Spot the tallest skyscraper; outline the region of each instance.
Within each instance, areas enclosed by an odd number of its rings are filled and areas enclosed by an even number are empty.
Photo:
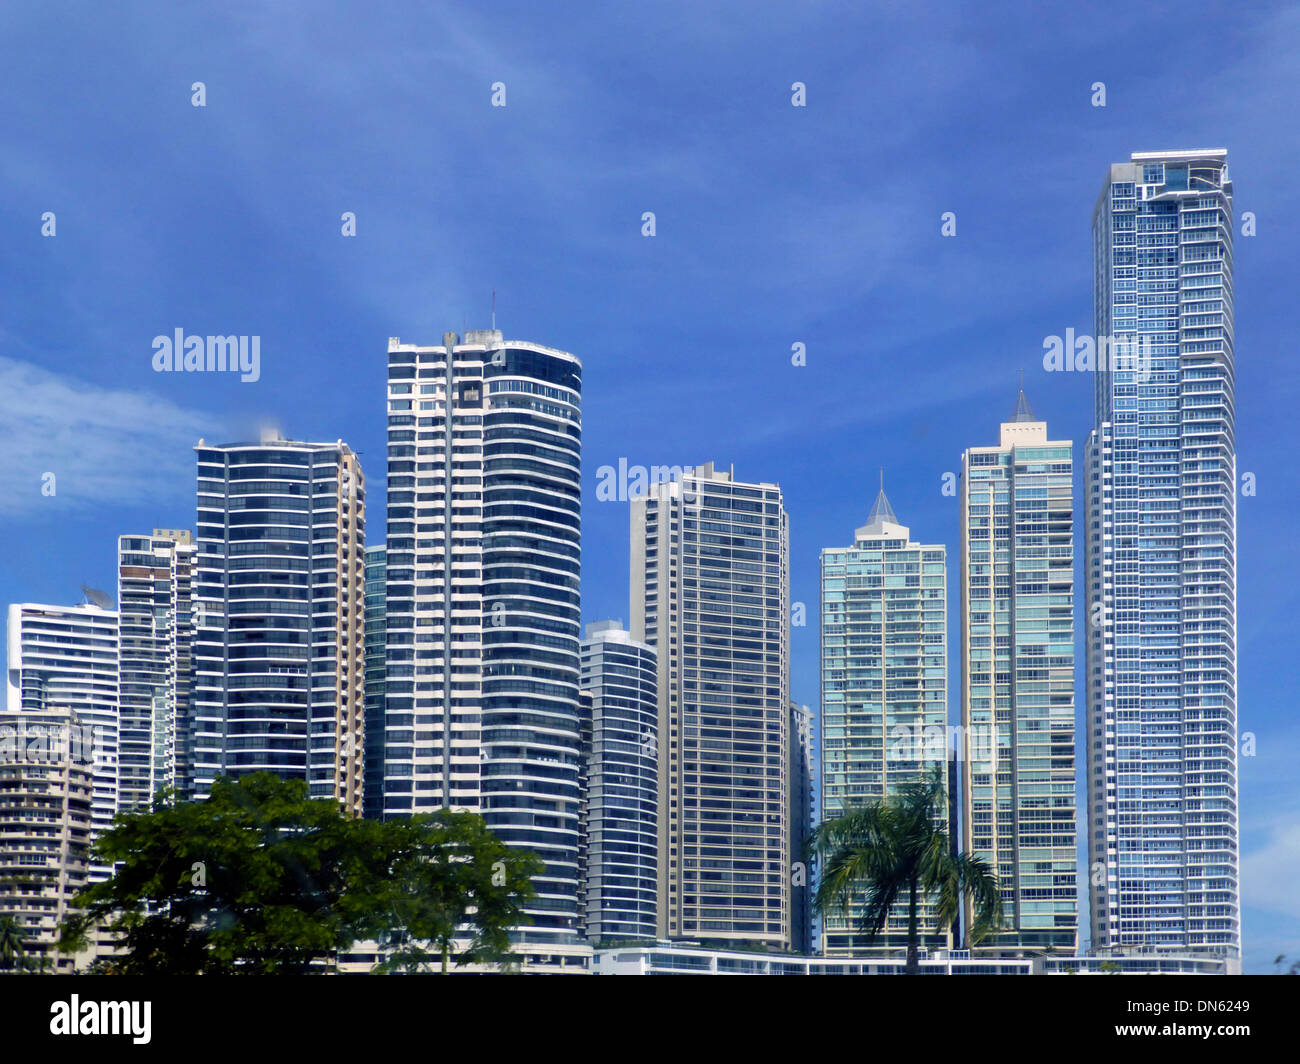
[[[1092,931],[1095,948],[1208,951],[1238,958],[1240,947],[1236,738],[1236,541],[1232,252],[1232,189],[1224,149],[1143,153],[1111,166],[1093,218],[1096,360],[1095,423],[1087,448],[1088,755]],[[1103,358],[1103,341],[1130,357]]]
[[[536,854],[546,864],[526,909],[529,921],[512,936],[525,971],[581,969],[584,946],[578,936],[581,362],[572,354],[531,342],[505,340],[499,331],[446,332],[441,345],[423,346],[390,339],[388,351],[388,452],[385,639],[383,722],[371,721],[367,733],[382,744],[383,779],[370,796],[386,818],[445,809],[479,813],[501,841]]]

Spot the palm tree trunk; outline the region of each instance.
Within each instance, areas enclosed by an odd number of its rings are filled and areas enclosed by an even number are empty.
[[[918,928],[918,913],[917,880],[914,876],[910,881],[908,919],[908,941],[905,974],[910,975],[919,975]]]
[[[448,971],[448,961],[449,945],[445,940],[442,944],[441,967],[441,974],[446,975]]]

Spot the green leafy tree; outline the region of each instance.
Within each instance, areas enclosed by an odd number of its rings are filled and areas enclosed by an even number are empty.
[[[24,966],[25,954],[24,940],[26,936],[24,929],[15,917],[11,915],[0,916],[0,970],[10,970],[16,967]]]
[[[512,850],[493,835],[478,815],[445,811],[389,823],[406,828],[408,840],[397,848],[392,906],[397,926],[389,938],[391,953],[375,970],[381,972],[421,972],[436,962],[444,975],[453,954],[457,963],[513,962],[508,931],[526,921],[521,905],[533,895],[532,878],[543,870],[543,863],[531,854]]]
[[[105,960],[100,969],[123,974],[293,974],[332,968],[335,954],[361,939],[387,939],[403,924],[401,901],[442,883],[431,869],[455,863],[440,860],[446,840],[414,820],[383,823],[344,817],[335,801],[310,799],[306,783],[262,773],[217,781],[205,801],[171,804],[161,795],[150,811],[119,816],[93,847],[97,860],[120,865],[111,880],[90,886],[77,896],[81,912],[64,923],[61,949],[83,949],[91,926],[101,926],[118,938],[123,954]],[[513,913],[509,902],[484,894],[488,912],[496,906]]]
[[[964,899],[973,901],[975,916],[968,938],[976,944],[999,926],[1002,901],[996,880],[985,861],[965,853],[953,855],[947,834],[935,822],[946,813],[942,770],[938,768],[924,781],[902,787],[898,795],[870,805],[848,809],[817,827],[810,840],[809,851],[820,856],[823,871],[813,905],[823,914],[838,912],[847,915],[853,902],[863,906],[858,931],[872,942],[882,931],[898,903],[907,905],[907,974],[919,974],[919,921],[921,905],[933,899],[938,930],[956,927]]]

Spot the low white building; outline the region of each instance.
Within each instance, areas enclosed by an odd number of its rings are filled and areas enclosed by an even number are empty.
[[[902,975],[905,968],[905,956],[806,956],[720,950],[663,942],[597,951],[593,958],[593,973],[600,975],[708,974],[713,975]],[[973,956],[968,950],[923,951],[920,963],[922,975],[1151,974],[1213,975],[1240,974],[1221,958],[1192,955],[1151,954],[1114,956],[1075,955],[1028,958],[1004,958]]]

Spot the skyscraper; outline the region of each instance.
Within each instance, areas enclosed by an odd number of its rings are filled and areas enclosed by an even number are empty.
[[[791,949],[796,952],[808,952],[812,947],[812,915],[811,898],[812,880],[805,848],[812,824],[813,804],[813,789],[817,785],[812,746],[812,716],[810,708],[790,699],[789,757],[790,834],[791,900]]]
[[[658,703],[656,655],[648,645],[632,640],[616,621],[590,623],[581,649],[581,686],[589,704],[583,726],[584,787],[583,800],[584,856],[584,934],[593,942],[656,938],[657,906]]]
[[[159,790],[178,786],[177,765],[186,763],[187,736],[184,730],[190,719],[193,569],[196,550],[191,531],[156,529],[152,535],[123,535],[118,539],[119,675],[120,718],[119,803],[124,811],[148,806]]]
[[[911,540],[909,529],[898,522],[882,487],[864,526],[856,530],[852,546],[821,551],[821,818],[828,821],[846,810],[897,795],[901,787],[927,779],[938,768],[947,781],[946,549],[942,544],[924,545]],[[853,905],[847,915],[826,912],[821,919],[823,951],[831,953],[906,947],[906,911],[891,915],[883,931],[870,943],[855,930],[862,913]],[[946,944],[946,937],[936,942],[933,905],[922,905],[920,928],[925,944]],[[947,799],[936,825],[950,832]]]
[[[1074,695],[1073,498],[1072,443],[1048,440],[1046,423],[1034,417],[1022,389],[1011,421],[1001,423],[999,445],[969,448],[963,455],[961,491],[962,715],[962,848],[985,860],[1000,884],[1003,906],[1001,932],[980,943],[987,948],[1040,951],[1050,946],[1069,953],[1077,947],[1077,888]]]
[[[496,330],[444,334],[443,345],[424,347],[390,339],[388,348],[387,653],[383,813],[388,817],[448,808],[477,812],[504,842],[536,853],[544,863],[526,925],[514,934],[526,968],[545,955],[579,967],[583,961],[578,922],[581,363],[572,354],[529,342],[505,341]]]
[[[36,604],[10,604],[8,615],[7,704],[10,713],[50,713],[57,710],[71,710],[82,729],[89,729],[93,737],[91,760],[91,821],[92,839],[108,829],[119,808],[118,763],[119,758],[118,613],[92,601],[71,607]],[[93,881],[109,877],[108,866],[92,865],[89,875]]]
[[[1236,722],[1236,470],[1234,408],[1232,188],[1224,149],[1139,153],[1111,166],[1093,214],[1096,339],[1120,340],[1136,357],[1097,362],[1094,424],[1086,455],[1090,856],[1093,947],[1210,951],[1237,958],[1240,950]]]
[[[195,796],[205,796],[216,777],[264,771],[307,781],[313,798],[335,798],[350,815],[360,815],[362,806],[364,569],[365,490],[359,462],[346,444],[288,441],[269,431],[259,443],[197,446],[198,496],[194,661],[192,782]]]
[[[789,626],[788,524],[778,484],[741,482],[709,463],[652,486],[631,505],[631,637],[654,648],[658,654],[659,750],[659,936],[720,942],[764,942],[784,949],[791,944]]]
[[[365,548],[364,620],[365,743],[364,764],[364,816],[380,820],[383,810],[384,744],[386,657],[386,546],[378,545]]]

